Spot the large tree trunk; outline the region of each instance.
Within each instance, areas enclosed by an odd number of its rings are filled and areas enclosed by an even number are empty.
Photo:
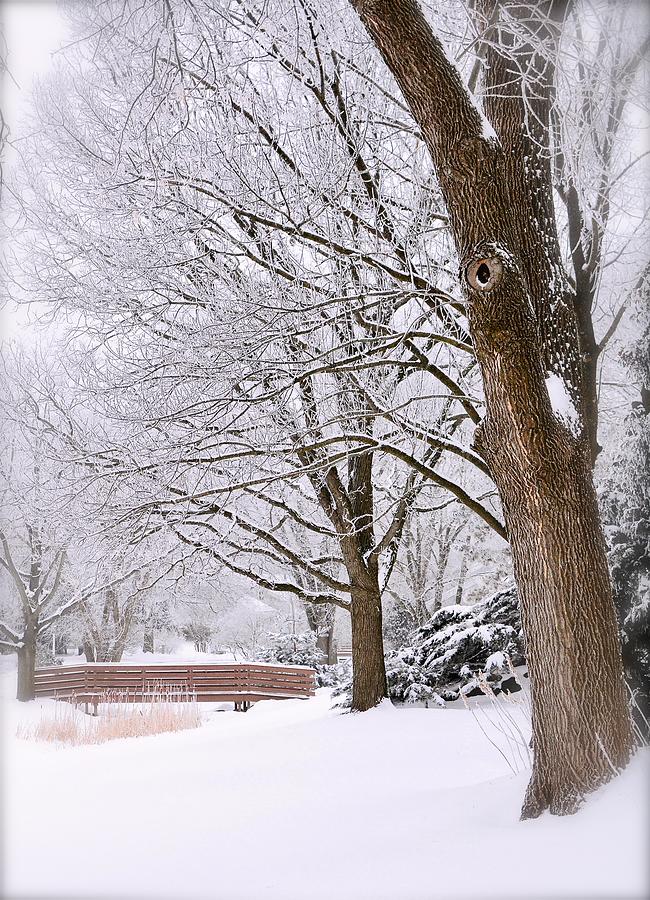
[[[351,615],[353,684],[352,707],[353,711],[365,711],[374,707],[387,696],[387,687],[383,647],[382,620],[382,608],[378,586],[376,591],[357,591],[352,594]]]
[[[119,641],[114,644],[109,654],[109,661],[116,663],[121,661],[124,652],[125,646],[125,641]]]
[[[586,792],[592,790],[627,763],[630,750],[630,727],[609,576],[588,455],[584,446],[555,421],[547,397],[540,393],[536,403],[529,400],[535,395],[530,384],[528,401],[517,397],[516,382],[525,389],[530,359],[524,347],[521,353],[486,362],[482,367],[490,414],[481,436],[481,446],[499,489],[512,549],[514,568],[519,592],[532,695],[534,756],[533,773],[522,811],[524,817],[536,815],[546,808],[555,813],[573,812]]]
[[[31,701],[35,696],[36,638],[36,629],[29,625],[25,630],[22,640],[22,645],[17,651],[17,700],[22,701]]]
[[[470,328],[486,391],[486,416],[475,443],[486,460],[500,494],[513,555],[528,656],[533,706],[534,765],[521,816],[535,816],[547,808],[556,813],[572,813],[583,796],[626,764],[631,750],[631,729],[622,672],[618,632],[591,473],[591,451],[588,428],[572,431],[554,410],[546,380],[549,373],[564,386],[566,410],[579,401],[578,336],[563,277],[560,256],[548,198],[540,199],[546,163],[528,177],[535,161],[518,157],[513,127],[518,110],[512,104],[495,125],[500,141],[493,138],[415,0],[352,0],[395,77],[427,142],[445,198],[461,266],[461,280],[467,297]],[[549,72],[545,68],[536,89],[549,91]],[[520,224],[529,215],[533,216],[532,228]],[[542,12],[553,12],[553,2],[545,2]]]

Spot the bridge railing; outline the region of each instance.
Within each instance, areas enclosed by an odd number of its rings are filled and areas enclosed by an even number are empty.
[[[307,667],[274,665],[258,663],[206,664],[158,664],[85,663],[77,665],[44,667],[35,671],[35,693],[37,697],[48,697],[94,704],[118,700],[122,702],[141,702],[166,695],[171,699],[205,702],[234,702],[237,708],[246,709],[251,703],[266,699],[283,699],[311,697],[315,689],[315,670]]]

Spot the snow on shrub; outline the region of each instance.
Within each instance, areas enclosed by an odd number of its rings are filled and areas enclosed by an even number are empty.
[[[343,685],[351,684],[351,675],[352,671],[350,659],[345,659],[333,665],[322,665],[317,667],[317,683],[318,687],[326,687],[335,689],[334,694]]]
[[[313,632],[309,631],[300,634],[288,633],[268,633],[269,646],[259,654],[261,661],[272,663],[276,662],[281,664],[306,666],[316,668],[324,663],[326,656],[316,645],[316,636]]]
[[[430,702],[439,706],[444,706],[444,699],[432,688],[426,671],[416,664],[407,662],[399,656],[399,651],[390,653],[386,657],[386,672],[389,695],[393,700],[407,703],[424,702],[428,704]]]
[[[521,688],[512,674],[513,667],[525,664],[523,638],[516,588],[511,586],[470,607],[456,605],[444,607],[437,611],[428,623],[417,630],[412,645],[386,653],[385,658],[388,692],[391,701],[407,703],[424,702],[444,707],[445,701],[456,701],[461,695],[472,696],[483,693],[478,676],[488,678],[493,692],[517,692]],[[332,693],[340,699],[337,705],[345,708],[351,706],[351,676]]]
[[[307,666],[316,669],[317,675],[317,687],[330,687],[334,688],[351,681],[351,666],[348,660],[332,665],[325,664],[326,656],[316,645],[317,638],[315,634],[310,631],[299,634],[289,633],[269,633],[270,646],[259,654],[260,661],[282,664]]]
[[[510,680],[510,665],[517,666],[524,663],[523,636],[516,591],[513,585],[472,606],[447,606],[436,612],[428,623],[417,631],[412,645],[389,654],[386,659],[390,697],[405,702],[413,702],[419,690],[423,696],[427,687],[441,701],[458,699],[461,693],[481,693],[476,676],[484,672],[498,693],[501,679]],[[418,691],[412,689],[415,684],[419,685]]]

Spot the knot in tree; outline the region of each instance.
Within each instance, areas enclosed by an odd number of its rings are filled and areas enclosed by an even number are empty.
[[[466,268],[465,272],[467,281],[471,288],[482,293],[486,293],[490,291],[500,283],[503,272],[503,264],[499,257],[491,256],[473,260]]]

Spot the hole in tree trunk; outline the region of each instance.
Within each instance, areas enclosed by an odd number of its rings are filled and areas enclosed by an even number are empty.
[[[503,271],[503,265],[501,261],[498,257],[490,257],[475,260],[467,266],[466,275],[470,287],[477,291],[484,293],[489,291],[496,287],[500,281]]]
[[[480,285],[485,285],[489,282],[491,274],[489,268],[486,263],[481,263],[477,271],[476,276],[478,281]]]

